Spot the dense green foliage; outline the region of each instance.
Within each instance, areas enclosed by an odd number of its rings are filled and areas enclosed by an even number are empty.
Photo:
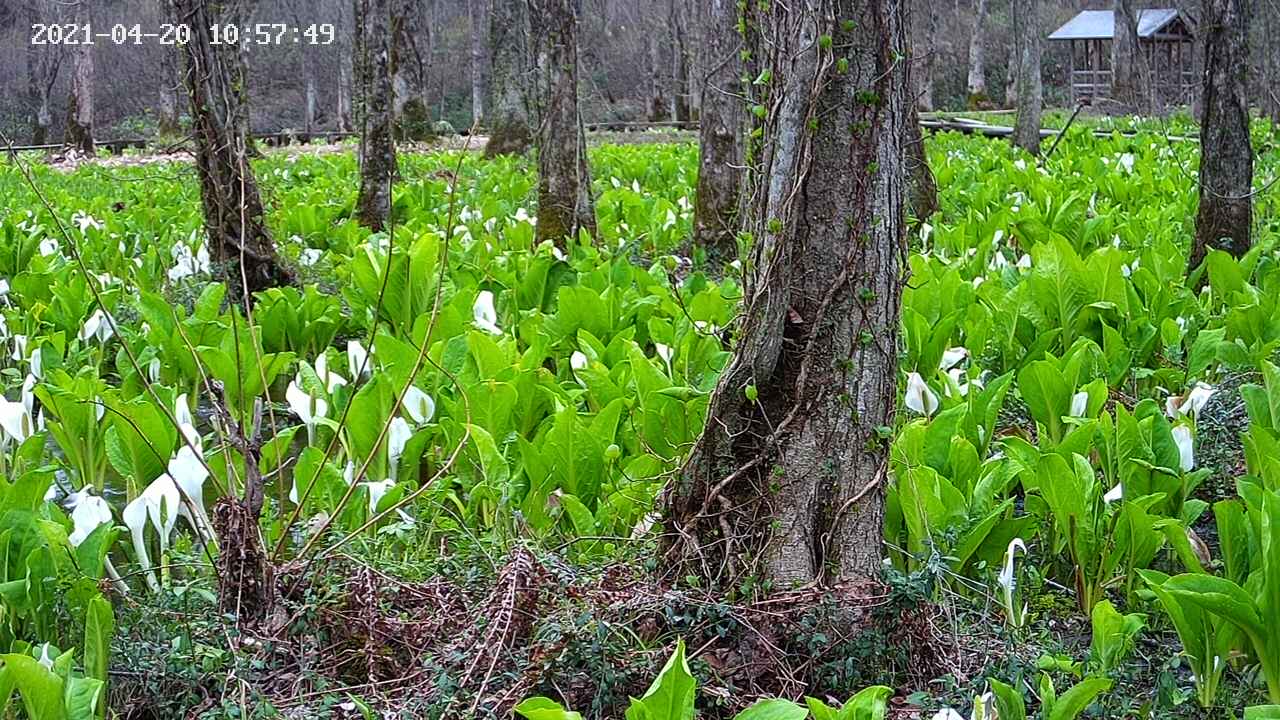
[[[112,613],[98,582],[146,595],[210,581],[212,505],[243,482],[245,460],[224,435],[227,424],[262,427],[261,471],[270,482],[262,532],[276,560],[316,557],[362,542],[384,553],[421,555],[459,534],[501,544],[524,540],[584,560],[624,556],[655,529],[654,500],[705,422],[707,396],[727,358],[740,291],[739,267],[706,268],[681,245],[689,232],[696,151],[688,146],[600,147],[593,155],[602,237],[567,250],[534,245],[533,180],[528,162],[434,153],[404,157],[392,232],[370,235],[351,220],[354,167],[350,156],[271,157],[257,164],[272,230],[306,285],[261,293],[249,318],[226,293],[202,245],[193,170],[184,166],[86,167],[70,175],[35,166],[35,193],[17,167],[0,168],[0,275],[3,280],[3,436],[0,541],[10,561],[3,567],[0,690],[15,685],[31,717],[93,717],[106,676]],[[1270,196],[1260,194],[1258,246],[1242,260],[1213,252],[1205,268],[1185,277],[1195,206],[1196,147],[1151,134],[1097,138],[1077,131],[1041,167],[998,142],[945,134],[930,141],[930,160],[942,192],[941,214],[916,225],[903,310],[902,413],[891,437],[893,469],[885,532],[895,574],[930,573],[959,579],[931,592],[994,597],[1011,637],[1019,637],[1043,610],[1029,591],[1061,586],[1093,627],[1091,656],[1073,668],[1080,684],[1056,694],[1050,676],[990,684],[1002,716],[1023,716],[1029,699],[1045,718],[1074,717],[1110,686],[1144,630],[1173,625],[1200,704],[1215,707],[1223,674],[1256,666],[1261,690],[1231,695],[1280,702],[1280,542],[1280,307],[1280,268]],[[1205,424],[1238,405],[1244,444],[1203,467]],[[815,700],[807,706],[773,703],[750,717],[848,716]],[[526,717],[574,717],[549,705],[524,704]],[[1265,186],[1277,167],[1264,159],[1256,182]]]

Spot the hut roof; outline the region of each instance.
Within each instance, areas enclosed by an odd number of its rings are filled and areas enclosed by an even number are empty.
[[[1087,10],[1081,12],[1048,36],[1049,40],[1071,40],[1114,39],[1114,13],[1109,10]],[[1137,33],[1140,38],[1151,38],[1166,29],[1174,30],[1175,21],[1182,19],[1181,28],[1176,28],[1179,35],[1187,35],[1186,28],[1193,26],[1188,18],[1175,9],[1139,9],[1137,13]]]

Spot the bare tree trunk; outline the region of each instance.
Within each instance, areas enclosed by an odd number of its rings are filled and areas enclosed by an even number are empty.
[[[967,102],[970,107],[975,108],[988,104],[987,88],[985,74],[984,28],[987,12],[987,0],[976,0],[974,12],[974,23],[968,49]]]
[[[178,54],[179,48],[175,47],[161,47],[161,78],[158,101],[158,131],[161,136],[173,137],[179,134],[180,130],[178,92],[182,82],[179,70],[180,59]]]
[[[361,224],[374,230],[382,230],[388,222],[391,199],[391,187],[397,164],[393,130],[393,85],[391,64],[392,44],[392,0],[354,0],[355,34],[353,41],[356,82],[355,113],[360,135],[359,160],[361,182],[356,205],[356,213]]]
[[[1010,43],[1009,54],[1006,72],[1006,80],[1004,105],[1008,108],[1017,108],[1017,103],[1018,91],[1017,74],[1020,61],[1019,44],[1015,41]]]
[[[1015,41],[1018,46],[1017,99],[1017,113],[1012,142],[1034,156],[1039,154],[1040,130],[1043,96],[1041,73],[1041,36],[1039,4],[1041,0],[1014,0]]]
[[[668,117],[668,110],[665,95],[665,84],[662,69],[662,59],[661,46],[657,32],[650,32],[648,38],[649,80],[650,84],[649,97],[648,119],[653,122],[660,122]]]
[[[337,127],[340,132],[349,132],[353,131],[351,85],[354,72],[351,68],[350,53],[345,53],[348,57],[340,60],[337,93]]]
[[[1142,75],[1140,71],[1139,44],[1137,32],[1137,21],[1132,0],[1113,0],[1114,28],[1114,39],[1112,43],[1112,76],[1111,95],[1113,100],[1130,108],[1138,109],[1142,106],[1141,99],[1144,93]]]
[[[485,157],[492,157],[502,154],[518,154],[524,152],[531,142],[528,98],[526,88],[532,78],[529,45],[530,29],[526,0],[492,0],[489,19],[491,96],[489,124],[490,136],[485,148]]]
[[[317,90],[314,76],[309,69],[306,73],[305,82],[304,134],[309,142],[316,128],[317,103],[318,105]]]
[[[671,0],[669,7],[669,25],[671,29],[672,51],[672,113],[671,118],[673,122],[687,122],[690,118],[689,85],[690,60],[685,27],[688,21],[682,0]]]
[[[1274,126],[1280,126],[1280,0],[1259,0],[1259,11],[1263,24],[1263,36],[1270,41],[1261,43],[1261,50],[1264,56],[1262,64],[1263,74],[1262,82],[1263,96],[1261,105],[1263,115],[1269,118]]]
[[[933,85],[937,54],[936,46],[939,21],[938,3],[933,0],[916,0],[912,16],[914,28],[912,48],[912,74],[916,81],[916,104],[919,111],[926,112],[934,110]]]
[[[910,111],[910,116],[907,123],[905,139],[905,161],[910,183],[909,191],[910,209],[915,219],[921,221],[926,219],[939,209],[936,181],[929,166],[922,131],[920,126],[918,110],[913,105]]]
[[[468,9],[470,25],[471,75],[472,97],[472,124],[477,125],[484,121],[484,106],[486,98],[485,67],[486,56],[485,39],[485,22],[487,15],[486,0],[468,0]]]
[[[873,577],[880,573],[883,506],[889,447],[877,428],[893,425],[897,383],[898,327],[905,249],[906,137],[911,101],[907,62],[905,0],[807,0],[768,7],[746,2],[751,51],[770,76],[765,114],[758,122],[759,139],[750,140],[746,226],[755,238],[737,349],[709,402],[707,425],[676,481],[665,493],[666,555],[674,576],[696,575],[718,588],[755,576],[781,589],[801,584]]]
[[[42,145],[47,143],[52,121],[50,100],[61,62],[63,45],[29,45],[26,53],[27,65],[28,94],[33,108],[31,120],[31,136],[33,144]],[[48,22],[47,18],[42,17],[37,3],[32,2],[26,5],[28,27],[40,22]]]
[[[93,118],[94,114],[93,99],[94,69],[92,50],[94,46],[85,42],[73,46],[73,67],[71,88],[64,141],[65,146],[73,148],[87,156],[91,156],[96,152],[93,137]],[[92,22],[89,0],[80,0],[74,4],[72,21],[79,27]]]
[[[742,159],[741,134],[746,121],[745,100],[741,95],[741,78],[740,37],[737,31],[738,6],[736,0],[706,0],[707,6],[701,26],[706,29],[704,47],[709,71],[703,83],[701,109],[699,170],[695,202],[693,240],[695,245],[717,253],[723,262],[736,258]]]
[[[1249,11],[1246,0],[1204,0],[1201,29],[1205,36],[1205,50],[1203,84],[1203,116],[1200,129],[1201,153],[1199,184],[1200,192],[1195,241],[1189,260],[1189,270],[1203,262],[1209,248],[1224,250],[1238,257],[1247,252],[1251,244],[1251,189],[1253,170],[1253,156],[1249,131],[1246,70],[1248,62]]]
[[[250,294],[271,287],[293,283],[293,276],[279,261],[264,219],[264,212],[254,175],[247,159],[247,116],[241,108],[244,83],[236,49],[228,44],[213,45],[209,27],[233,17],[232,3],[203,0],[171,0],[174,22],[191,28],[191,41],[182,46],[185,58],[185,82],[189,98],[205,222],[212,258],[226,265],[228,284],[237,299],[248,305]]]
[[[541,52],[545,98],[541,112],[538,143],[539,175],[537,241],[549,240],[562,245],[569,239],[575,239],[582,228],[595,236],[596,221],[584,132],[578,102],[578,58],[576,0],[530,0],[535,37],[543,44]]]

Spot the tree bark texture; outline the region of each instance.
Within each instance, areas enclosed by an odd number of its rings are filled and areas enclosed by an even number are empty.
[[[94,81],[93,44],[81,43],[72,47],[73,63],[69,104],[64,141],[64,145],[80,152],[87,156],[91,156],[96,152],[93,137],[93,122],[94,116],[93,99]],[[80,0],[73,5],[72,22],[79,26],[91,23],[91,14],[88,0]]]
[[[26,54],[28,94],[33,110],[31,118],[31,136],[33,144],[42,145],[48,142],[49,132],[52,125],[51,96],[61,62],[63,45],[28,45]],[[40,14],[38,4],[33,2],[26,5],[27,14],[26,23],[28,27],[49,20]]]
[[[529,47],[530,30],[527,0],[492,0],[489,17],[490,59],[490,85],[491,97],[488,122],[490,134],[484,153],[486,157],[523,153],[531,143],[531,136],[527,88],[530,82],[532,65]]]
[[[913,76],[916,80],[915,84],[916,104],[919,111],[927,112],[934,109],[933,85],[937,54],[936,46],[939,21],[939,11],[938,4],[932,0],[917,0],[912,8],[912,19],[914,28],[911,58]]]
[[[1206,35],[1202,94],[1203,112],[1200,131],[1201,149],[1199,188],[1200,192],[1195,241],[1189,260],[1190,269],[1199,266],[1210,247],[1224,250],[1238,257],[1248,251],[1251,243],[1251,189],[1253,169],[1253,155],[1249,131],[1246,70],[1249,58],[1247,41],[1249,28],[1247,0],[1205,0],[1200,30]]]
[[[230,3],[205,0],[171,0],[174,22],[189,25],[192,39],[183,46],[185,65],[184,79],[189,98],[205,222],[212,258],[226,265],[228,286],[247,305],[250,293],[293,282],[293,276],[279,261],[264,219],[264,211],[252,169],[247,158],[247,114],[242,110],[244,79],[236,48],[227,44],[213,45],[209,27],[235,15]]]
[[[485,27],[487,16],[486,0],[468,0],[468,10],[470,25],[470,61],[472,100],[472,120],[474,125],[483,122],[485,113],[484,108],[487,94],[486,89],[485,64],[487,56],[485,44]]]
[[[699,165],[694,214],[694,244],[715,253],[725,262],[736,258],[739,221],[739,201],[742,183],[742,156],[741,137],[746,118],[746,100],[742,93],[741,38],[737,31],[737,0],[706,0],[704,45],[708,71],[702,85]]]
[[[988,104],[987,88],[985,76],[985,57],[984,40],[985,24],[987,12],[987,0],[976,0],[974,10],[974,22],[968,50],[968,66],[967,83],[968,103],[971,108]]]
[[[183,80],[179,71],[180,62],[179,49],[175,47],[161,47],[161,81],[158,90],[158,107],[157,111],[158,131],[161,136],[176,136],[180,131],[178,92]]]
[[[540,111],[538,141],[538,208],[537,239],[563,244],[569,239],[576,239],[580,228],[594,236],[596,229],[595,209],[578,97],[578,58],[576,0],[530,0],[534,36],[542,43],[539,54],[543,80],[544,100]]]
[[[929,166],[922,131],[920,126],[918,109],[912,106],[907,124],[905,140],[906,154],[905,158],[910,184],[909,196],[911,213],[916,220],[923,221],[936,212],[939,208],[936,180]]]
[[[1258,0],[1259,12],[1263,25],[1263,36],[1269,41],[1261,43],[1261,50],[1264,56],[1261,64],[1263,73],[1261,106],[1263,115],[1271,120],[1274,125],[1280,125],[1280,0]]]
[[[1013,0],[1015,32],[1015,41],[1018,47],[1017,92],[1016,118],[1012,142],[1033,155],[1038,155],[1040,143],[1040,129],[1043,100],[1043,93],[1041,73],[1041,36],[1039,4],[1041,0]]]
[[[698,575],[714,588],[758,576],[780,589],[807,583],[865,579],[879,574],[888,444],[877,428],[892,426],[896,399],[899,312],[905,259],[906,137],[912,102],[907,62],[905,0],[800,0],[790,3],[746,4],[748,46],[770,80],[751,89],[766,112],[755,120],[759,137],[748,140],[748,192],[744,207],[745,225],[754,238],[737,347],[709,402],[707,426],[664,499],[667,565],[676,577]]]
[[[671,0],[669,7],[668,24],[671,31],[672,57],[672,105],[671,119],[675,122],[686,122],[691,120],[690,83],[691,61],[686,27],[689,20],[683,0]]]
[[[663,62],[663,56],[658,33],[651,31],[647,40],[649,87],[648,119],[653,122],[665,121],[669,116],[666,98],[664,73],[662,68]]]
[[[396,171],[396,152],[393,134],[394,128],[391,56],[392,32],[392,0],[354,0],[355,32],[353,42],[356,77],[355,104],[356,123],[360,137],[359,151],[360,185],[356,206],[356,213],[360,223],[376,231],[384,229],[389,217],[392,181]]]
[[[336,98],[337,129],[342,132],[350,132],[354,130],[352,100],[352,83],[354,73],[350,59],[341,59],[339,63],[339,71]]]
[[[1111,96],[1113,100],[1131,108],[1137,109],[1143,106],[1141,99],[1145,93],[1141,67],[1136,17],[1133,0],[1113,0],[1114,28],[1114,39],[1112,43],[1112,79]]]

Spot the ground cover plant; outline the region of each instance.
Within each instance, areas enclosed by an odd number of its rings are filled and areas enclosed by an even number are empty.
[[[1280,322],[1274,198],[1258,194],[1256,245],[1241,259],[1216,251],[1187,277],[1198,148],[1154,130],[1101,138],[1079,127],[1042,163],[998,141],[947,133],[927,141],[942,209],[913,225],[899,359],[900,413],[883,434],[892,451],[883,538],[890,549],[881,609],[847,614],[838,594],[797,590],[776,614],[748,584],[718,598],[685,577],[660,586],[637,576],[660,571],[658,499],[706,423],[708,398],[729,358],[743,294],[740,263],[717,263],[688,248],[698,150],[689,144],[593,147],[598,236],[559,246],[537,242],[533,162],[443,151],[403,156],[388,229],[372,234],[353,220],[355,160],[347,154],[270,156],[256,162],[272,230],[301,284],[260,292],[250,314],[231,298],[203,240],[194,170],[181,164],[58,171],[26,162],[0,167],[0,316],[4,485],[0,490],[2,696],[32,718],[90,718],[130,697],[220,717],[247,705],[264,717],[305,706],[318,717],[399,712],[471,716],[680,718],[705,717],[992,717],[1235,717],[1280,703],[1280,544]],[[266,481],[261,546],[279,566],[284,608],[269,638],[228,638],[215,583],[224,566],[213,530],[218,499],[253,475]],[[808,647],[773,655],[742,639],[772,621],[806,628]],[[933,638],[904,650],[875,631],[908,618]],[[931,607],[948,614],[966,637],[940,638]],[[858,658],[909,655],[876,673],[862,671]],[[1254,183],[1265,189],[1278,168],[1264,153]],[[1255,125],[1255,147],[1273,142],[1269,124]],[[867,628],[860,640],[832,633],[852,623]]]

